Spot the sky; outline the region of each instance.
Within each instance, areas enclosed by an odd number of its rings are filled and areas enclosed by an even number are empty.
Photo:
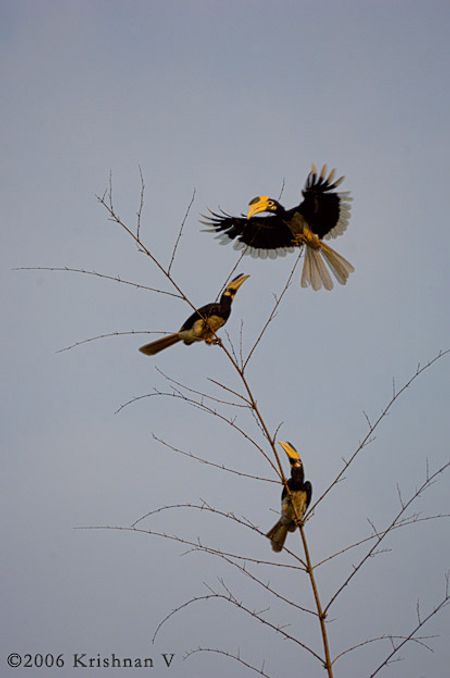
[[[311,162],[337,167],[354,199],[349,229],[332,244],[356,267],[346,286],[318,292],[299,287],[299,269],[246,374],[270,430],[297,445],[317,499],[367,433],[366,414],[372,422],[416,369],[450,347],[448,300],[450,235],[447,217],[450,99],[450,9],[447,2],[340,0],[336,2],[246,0],[84,1],[0,1],[2,264],[0,268],[3,316],[0,512],[2,516],[0,668],[6,678],[26,671],[7,667],[9,653],[64,655],[58,676],[76,676],[72,655],[153,657],[152,676],[248,676],[254,671],[218,653],[184,654],[195,648],[215,648],[234,654],[273,677],[295,672],[314,678],[325,671],[309,653],[221,598],[194,602],[169,619],[151,642],[157,625],[174,608],[225,585],[244,606],[322,652],[317,622],[272,595],[224,559],[145,532],[75,529],[81,527],[127,527],[151,510],[176,504],[207,505],[245,518],[265,533],[276,519],[281,486],[234,475],[178,454],[158,441],[243,473],[275,478],[265,459],[231,426],[169,395],[143,398],[115,413],[130,398],[172,389],[164,374],[194,389],[221,397],[211,378],[241,392],[242,387],[222,351],[215,347],[178,345],[151,359],[136,350],[154,335],[114,336],[57,352],[84,339],[118,331],[176,331],[191,311],[182,300],[88,275],[45,270],[17,271],[17,267],[78,267],[170,291],[160,272],[97,202],[112,178],[114,204],[125,224],[134,225],[139,204],[141,168],[145,184],[141,239],[165,266],[194,192],[172,270],[175,280],[196,306],[213,301],[238,257],[201,229],[200,216],[208,208],[240,214],[254,195],[280,195],[285,206],[297,205]],[[427,475],[449,461],[450,356],[441,358],[407,388],[340,483],[314,513],[305,528],[315,563],[387,525]],[[331,653],[381,635],[407,636],[417,622],[417,600],[423,617],[443,598],[450,559],[450,524],[444,516],[395,531],[352,580],[329,611]],[[140,522],[138,526],[242,556],[249,570],[301,605],[312,606],[310,584],[303,572],[249,562],[249,558],[292,564],[289,554],[272,555],[268,540],[219,515],[184,507],[164,510]],[[234,344],[250,349],[285,283],[296,257],[273,260],[243,259],[237,271],[251,275],[236,296],[227,329]],[[427,678],[446,675],[450,659],[448,608],[422,629],[433,651],[411,642],[399,653],[403,660],[379,673],[400,678]],[[364,646],[335,664],[335,677],[370,676],[391,649],[387,640]],[[366,551],[361,546],[316,569],[320,596],[327,602]],[[444,473],[412,506],[408,515],[433,516],[449,513],[449,475]],[[261,440],[253,421],[239,410],[237,423]],[[120,675],[127,670],[92,668],[88,675]],[[299,553],[298,536],[290,534],[288,546]],[[234,417],[236,407],[218,410]],[[175,656],[168,669],[163,654]]]

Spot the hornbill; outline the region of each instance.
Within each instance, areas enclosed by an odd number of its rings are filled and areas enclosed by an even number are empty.
[[[241,274],[233,279],[226,287],[218,303],[211,303],[203,306],[195,311],[185,322],[181,327],[179,331],[147,344],[139,348],[141,352],[147,355],[154,355],[166,348],[182,340],[187,346],[197,341],[204,341],[208,344],[214,344],[220,342],[215,333],[227,322],[230,315],[232,302],[237,291],[240,287],[250,276]]]
[[[210,216],[205,216],[206,221],[200,222],[209,227],[209,231],[216,232],[222,245],[235,239],[234,249],[241,249],[255,257],[272,258],[294,251],[295,247],[306,246],[303,270],[301,278],[301,286],[306,287],[310,285],[315,291],[323,287],[328,290],[333,289],[333,282],[323,259],[322,255],[339,283],[345,284],[349,275],[355,268],[344,258],[322,240],[339,236],[346,230],[349,220],[352,199],[349,192],[336,192],[335,189],[345,180],[343,176],[335,180],[335,169],[331,171],[327,178],[327,166],[323,165],[320,175],[313,162],[302,193],[303,199],[299,205],[287,210],[276,200],[268,196],[258,196],[250,201],[247,216],[233,217],[222,210],[218,213],[210,210]],[[254,216],[264,212],[272,213],[265,216]]]
[[[308,481],[304,482],[304,468],[299,454],[290,442],[280,442],[280,444],[288,456],[291,466],[291,477],[287,480],[288,492],[285,485],[281,496],[281,517],[278,521],[269,531],[266,535],[271,541],[273,551],[280,552],[282,549],[288,532],[294,532],[297,526],[302,520],[305,513],[310,503],[312,494],[312,484]]]

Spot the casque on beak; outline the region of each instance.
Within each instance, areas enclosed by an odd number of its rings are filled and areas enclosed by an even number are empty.
[[[279,441],[280,445],[287,455],[291,463],[294,463],[300,465],[302,462],[299,454],[295,448],[292,444],[286,441]]]
[[[226,289],[228,290],[232,290],[236,292],[240,287],[250,276],[251,275],[245,275],[241,274],[236,277],[228,284]]]
[[[247,215],[247,219],[249,219],[256,214],[263,212],[268,211],[270,198],[267,196],[260,196],[250,201]]]

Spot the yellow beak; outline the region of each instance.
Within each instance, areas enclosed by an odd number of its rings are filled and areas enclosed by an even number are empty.
[[[301,461],[300,455],[299,454],[292,444],[286,441],[279,441],[280,446],[281,446],[289,458],[290,460],[297,461]]]
[[[249,219],[256,214],[263,212],[268,211],[269,204],[270,198],[269,196],[260,196],[259,198],[252,201],[249,205],[247,215],[247,219]]]
[[[243,275],[241,274],[235,278],[228,284],[226,290],[231,291],[229,290],[236,292],[240,287],[250,276],[248,275]]]

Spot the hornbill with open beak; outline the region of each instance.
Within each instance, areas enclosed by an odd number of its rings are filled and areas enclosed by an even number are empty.
[[[346,229],[349,221],[351,196],[349,192],[336,192],[335,189],[345,180],[343,176],[335,180],[335,172],[334,168],[327,177],[327,165],[323,166],[320,174],[313,163],[302,194],[304,198],[299,205],[287,210],[276,200],[268,196],[258,196],[250,201],[247,216],[234,217],[221,210],[221,213],[211,212],[202,223],[208,226],[208,230],[217,233],[222,245],[235,239],[235,249],[241,249],[255,257],[272,258],[294,251],[295,247],[306,246],[303,270],[301,278],[301,286],[306,287],[310,285],[315,291],[323,287],[328,290],[333,289],[333,282],[325,262],[326,262],[339,283],[345,284],[349,275],[355,269],[346,259],[322,240],[340,236]],[[264,212],[271,213],[265,216],[254,216]]]
[[[166,336],[145,345],[139,348],[141,352],[147,355],[154,355],[166,348],[182,340],[187,346],[197,341],[204,341],[208,344],[214,344],[220,342],[215,333],[227,322],[231,312],[231,306],[235,295],[239,288],[249,277],[248,275],[239,275],[232,280],[226,287],[218,303],[210,303],[198,309],[187,319],[178,332]]]
[[[282,549],[288,532],[294,532],[298,524],[302,521],[311,500],[312,492],[312,484],[308,481],[304,482],[304,468],[299,454],[291,443],[280,441],[280,445],[286,453],[289,459],[291,467],[291,477],[288,479],[287,484],[289,491],[284,486],[281,497],[281,517],[278,521],[269,531],[266,535],[271,541],[273,551],[280,552]]]

